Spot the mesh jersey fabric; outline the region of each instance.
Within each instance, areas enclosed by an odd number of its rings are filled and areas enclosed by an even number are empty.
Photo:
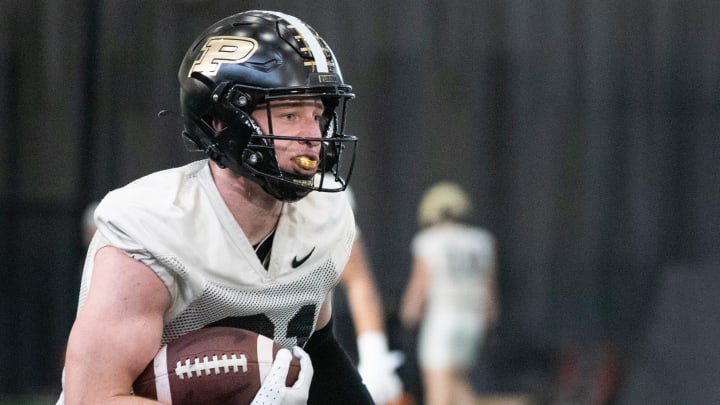
[[[173,302],[165,315],[163,344],[187,332],[212,324],[222,324],[253,330],[276,340],[285,347],[305,344],[314,329],[321,305],[329,291],[335,286],[349,256],[355,234],[354,218],[344,193],[312,193],[298,202],[285,204],[276,230],[269,266],[266,270],[258,259],[253,248],[223,201],[212,179],[207,160],[201,160],[181,167],[153,173],[109,193],[100,203],[94,215],[98,229],[89,249],[83,272],[79,305],[83,305],[93,270],[93,257],[100,247],[111,245],[121,249],[150,267],[163,281],[170,292]]]

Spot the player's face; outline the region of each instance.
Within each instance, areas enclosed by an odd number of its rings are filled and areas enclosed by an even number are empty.
[[[323,111],[323,103],[318,99],[287,99],[270,101],[270,117],[272,124],[272,131],[274,135],[298,137],[303,139],[297,140],[274,139],[276,156],[281,169],[286,172],[308,175],[312,175],[317,171],[319,159],[321,134],[320,123]],[[264,133],[271,133],[267,106],[259,106],[252,115]]]

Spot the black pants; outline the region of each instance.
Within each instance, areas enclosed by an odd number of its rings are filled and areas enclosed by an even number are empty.
[[[374,404],[356,368],[346,353],[339,344],[334,335],[333,328],[332,319],[325,328],[315,331],[303,349],[309,354],[312,361],[314,372],[311,382],[308,405],[316,405],[340,404],[345,405],[370,405]]]

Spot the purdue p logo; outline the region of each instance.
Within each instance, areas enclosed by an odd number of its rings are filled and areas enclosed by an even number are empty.
[[[241,63],[249,59],[257,50],[257,43],[253,38],[225,36],[218,36],[209,38],[203,47],[200,56],[192,65],[188,73],[188,78],[195,72],[201,73],[207,76],[215,76],[222,64],[236,64]]]

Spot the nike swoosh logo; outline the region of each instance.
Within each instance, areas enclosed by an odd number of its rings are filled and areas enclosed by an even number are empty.
[[[297,256],[294,257],[291,264],[292,268],[296,268],[303,264],[303,263],[307,261],[314,251],[316,247],[313,247],[313,248],[306,256],[301,259],[298,260]]]

